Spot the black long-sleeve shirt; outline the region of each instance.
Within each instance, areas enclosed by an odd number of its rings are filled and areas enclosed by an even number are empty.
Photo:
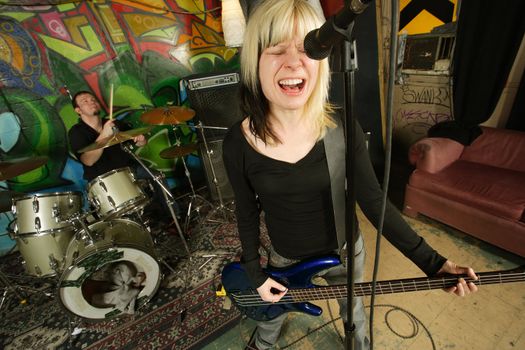
[[[331,252],[338,248],[332,206],[330,180],[323,141],[317,142],[307,155],[296,163],[290,163],[273,159],[259,153],[248,143],[243,134],[240,121],[231,127],[223,142],[223,156],[226,169],[235,194],[236,214],[242,250],[242,261],[249,277],[255,286],[260,286],[267,278],[260,267],[258,249],[260,244],[259,237],[260,211],[264,212],[268,233],[274,248],[280,255],[288,258],[301,259]],[[429,246],[424,239],[416,234],[401,216],[398,210],[388,202],[384,225],[384,235],[387,239],[426,273],[432,276],[443,264],[445,259]],[[378,224],[381,211],[382,191],[373,170],[364,141],[364,133],[358,125],[356,135],[355,162],[356,200],[367,217],[374,225]]]
[[[83,178],[89,181],[112,170],[129,166],[133,166],[134,162],[131,156],[122,149],[120,143],[112,146],[105,148],[100,158],[91,167],[82,163],[84,172]],[[68,133],[68,137],[71,150],[80,162],[81,155],[78,151],[94,143],[99,136],[98,132],[79,118],[77,125],[73,125]],[[130,124],[116,119],[115,123],[119,130],[123,131],[131,129]],[[108,120],[103,119],[103,124]]]

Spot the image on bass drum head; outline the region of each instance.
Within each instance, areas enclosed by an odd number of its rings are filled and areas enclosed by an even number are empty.
[[[70,312],[85,319],[98,320],[109,319],[124,314],[132,314],[139,308],[147,303],[156,292],[159,286],[161,277],[160,267],[156,259],[151,255],[151,239],[146,231],[139,225],[129,220],[119,219],[109,222],[99,222],[88,227],[95,240],[85,245],[83,241],[73,240],[68,248],[66,267],[60,279],[58,292],[61,303]]]

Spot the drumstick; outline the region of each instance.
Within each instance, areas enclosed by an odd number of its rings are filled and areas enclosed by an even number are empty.
[[[110,93],[110,103],[109,112],[110,112],[109,116],[109,120],[113,120],[113,88],[113,84],[111,84]]]

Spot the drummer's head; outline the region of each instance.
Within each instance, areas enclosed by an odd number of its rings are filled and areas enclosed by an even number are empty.
[[[79,91],[74,95],[72,99],[72,103],[73,107],[77,114],[82,115],[99,115],[101,110],[101,106],[96,98],[91,92],[87,91]]]

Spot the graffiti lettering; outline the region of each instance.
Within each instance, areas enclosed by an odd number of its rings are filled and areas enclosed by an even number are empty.
[[[395,118],[397,122],[403,121],[403,124],[408,123],[406,124],[419,123],[424,123],[431,126],[439,122],[450,120],[453,119],[449,113],[439,112],[435,112],[427,110],[409,110],[399,109],[396,114],[396,118]]]
[[[419,104],[436,105],[446,107],[450,107],[450,97],[448,88],[444,87],[417,87],[405,85],[402,88],[402,104]]]

